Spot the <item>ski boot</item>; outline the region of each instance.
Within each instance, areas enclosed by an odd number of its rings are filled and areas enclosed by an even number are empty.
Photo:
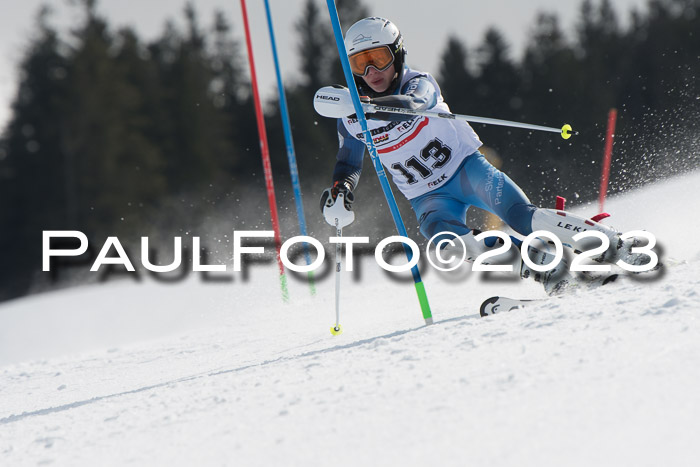
[[[542,284],[547,295],[559,295],[574,289],[578,287],[579,283],[575,276],[570,273],[568,262],[563,258],[553,269],[542,272],[533,270],[522,260],[520,268],[520,277],[524,279],[531,279]],[[541,265],[549,264],[554,261],[555,255],[535,247],[529,246],[527,251],[527,255],[534,264]]]
[[[635,237],[623,239],[620,232],[598,221],[610,216],[606,212],[588,219],[560,210],[544,209],[540,208],[534,212],[532,220],[532,231],[545,230],[554,234],[561,240],[563,244],[571,248],[576,254],[586,250],[587,245],[574,241],[573,236],[586,231],[596,231],[604,234],[609,240],[609,248],[601,254],[590,257],[593,261],[614,265],[620,260],[631,266],[640,266],[648,264],[652,259],[647,253],[632,252],[632,248],[646,245],[646,240]],[[592,247],[601,244],[599,240],[592,238],[590,242]],[[651,270],[657,270],[661,264],[656,264]]]

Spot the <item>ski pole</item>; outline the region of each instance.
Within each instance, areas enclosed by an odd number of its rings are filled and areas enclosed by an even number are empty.
[[[334,335],[338,335],[342,333],[342,327],[339,322],[340,320],[340,283],[341,261],[341,244],[339,241],[336,245],[336,253],[335,251],[336,261],[335,286],[335,300],[336,318],[335,325],[331,327],[331,333]],[[342,228],[339,224],[339,219],[336,217],[335,222],[336,235],[338,238],[342,237]]]
[[[340,238],[342,237],[342,229],[353,222],[355,218],[354,212],[345,205],[345,193],[338,193],[334,201],[331,195],[331,189],[327,189],[328,194],[323,210],[323,214],[325,219],[328,224],[335,227],[337,240],[336,249],[335,303],[336,313],[336,318],[335,325],[330,328],[333,335],[338,335],[342,333],[342,327],[340,324],[340,281],[342,253]]]
[[[568,139],[572,136],[572,125],[566,124],[559,128],[536,125],[512,121],[483,117],[474,116],[427,110],[416,110],[400,108],[388,107],[372,104],[362,104],[368,106],[368,113],[375,112],[382,112],[420,116],[433,117],[448,119],[458,119],[473,123],[479,123],[518,128],[549,132],[559,133],[563,139]]]
[[[565,124],[561,128],[551,127],[491,118],[457,114],[432,110],[417,110],[383,106],[365,102],[361,104],[363,111],[369,114],[379,112],[448,119],[458,119],[473,123],[480,123],[558,133],[566,140],[579,133],[573,131],[571,125]],[[323,116],[334,118],[342,118],[355,113],[349,90],[345,87],[327,86],[318,90],[314,99],[314,106],[317,112]]]

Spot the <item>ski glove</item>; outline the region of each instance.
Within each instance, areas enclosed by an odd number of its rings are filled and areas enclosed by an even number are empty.
[[[344,193],[344,202],[346,210],[352,210],[352,205],[354,201],[354,196],[351,189],[346,182],[335,181],[332,187],[323,191],[320,200],[320,207],[322,214],[329,198],[331,198],[335,201],[339,193]]]
[[[405,94],[381,96],[373,98],[361,97],[361,101],[379,106],[398,108],[417,111],[430,109],[437,104],[438,97],[438,93],[430,81],[424,77],[420,76],[412,79],[402,87],[405,89]],[[416,117],[412,115],[382,112],[367,112],[365,116],[369,119],[388,121],[404,121],[412,119]]]

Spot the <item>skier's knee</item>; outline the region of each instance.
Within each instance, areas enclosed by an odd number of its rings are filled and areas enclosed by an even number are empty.
[[[504,239],[497,236],[491,236],[478,240],[475,237],[482,233],[480,230],[474,229],[468,233],[460,236],[458,241],[447,244],[442,248],[446,251],[454,251],[458,254],[462,254],[462,248],[466,253],[465,260],[472,263],[477,257],[487,252],[500,248],[505,244]],[[492,264],[488,258],[483,264]]]
[[[437,235],[442,232],[449,232],[459,236],[467,234],[471,231],[464,223],[454,220],[445,220],[429,221],[429,220],[421,223],[420,228],[420,233],[429,240],[436,235],[437,237],[433,241],[438,242],[444,239],[450,238],[454,235],[445,234]]]
[[[533,204],[517,203],[512,206],[507,212],[507,217],[506,221],[510,227],[520,234],[526,236],[533,232],[532,221],[533,215],[538,208]]]

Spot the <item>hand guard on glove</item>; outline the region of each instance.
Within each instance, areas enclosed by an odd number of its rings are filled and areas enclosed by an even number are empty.
[[[352,205],[354,197],[349,185],[347,182],[336,181],[332,187],[323,191],[321,198],[321,210],[326,221],[330,225],[340,229],[352,223],[355,216],[352,210]],[[342,199],[344,203],[338,203],[338,196]]]
[[[339,193],[343,193],[344,197],[344,203],[346,210],[351,211],[354,200],[354,196],[351,189],[346,182],[336,181],[331,188],[326,189],[322,193],[320,201],[320,209],[323,214],[325,206],[332,206],[337,198]],[[334,202],[329,203],[329,199]]]

